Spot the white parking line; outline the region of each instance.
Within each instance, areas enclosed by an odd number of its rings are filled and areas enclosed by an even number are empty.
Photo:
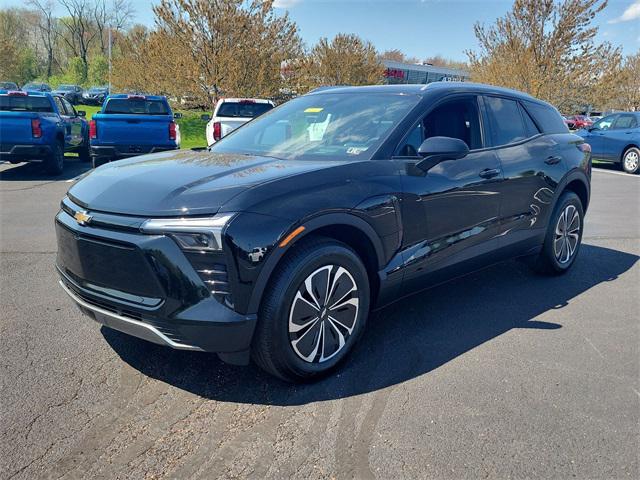
[[[607,169],[603,169],[598,167],[593,166],[594,171],[611,174],[625,176],[625,177],[634,178],[640,179],[640,175],[633,174],[629,174],[624,172],[612,171]]]

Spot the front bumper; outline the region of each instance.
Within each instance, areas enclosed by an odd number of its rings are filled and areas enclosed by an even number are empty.
[[[0,160],[7,161],[42,161],[51,155],[52,150],[50,145],[42,145],[32,144],[34,145],[6,144],[0,144]]]
[[[175,150],[179,148],[178,146],[164,146],[142,145],[129,145],[107,146],[96,146],[92,145],[90,148],[90,157],[116,159],[121,159],[152,153]]]
[[[177,349],[219,353],[222,359],[231,363],[247,363],[257,315],[242,315],[225,305],[211,293],[190,262],[172,239],[162,235],[144,235],[136,232],[136,219],[126,218],[126,231],[121,224],[112,229],[102,228],[109,215],[96,213],[94,219],[96,226],[79,225],[69,211],[70,202],[65,199],[65,207],[56,218],[56,231],[58,242],[57,268],[62,288],[74,301],[83,313],[103,325],[151,342]]]

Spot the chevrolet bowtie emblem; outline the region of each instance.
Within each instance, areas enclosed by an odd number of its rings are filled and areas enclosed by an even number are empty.
[[[83,211],[77,211],[74,215],[75,220],[81,225],[84,225],[90,222],[92,215],[89,215],[87,212]]]

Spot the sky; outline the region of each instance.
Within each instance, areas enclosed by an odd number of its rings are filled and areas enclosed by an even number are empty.
[[[378,50],[399,49],[409,56],[413,56],[421,59],[439,54],[454,60],[466,60],[465,50],[477,48],[477,44],[473,31],[474,22],[490,24],[509,10],[513,2],[509,0],[274,0],[279,13],[287,11],[300,28],[300,34],[307,45],[313,45],[321,37],[331,38],[339,32],[354,33],[373,43]],[[624,54],[636,53],[640,48],[640,0],[610,0],[608,6],[596,19],[596,24],[600,27],[598,39],[622,46]],[[132,0],[136,12],[132,22],[153,26],[153,16],[151,5],[159,0]],[[24,5],[24,0],[0,0],[0,7]]]

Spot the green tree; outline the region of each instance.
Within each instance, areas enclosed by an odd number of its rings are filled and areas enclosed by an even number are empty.
[[[108,83],[108,59],[102,55],[94,55],[90,62],[89,67],[89,82],[94,85],[104,85]]]

